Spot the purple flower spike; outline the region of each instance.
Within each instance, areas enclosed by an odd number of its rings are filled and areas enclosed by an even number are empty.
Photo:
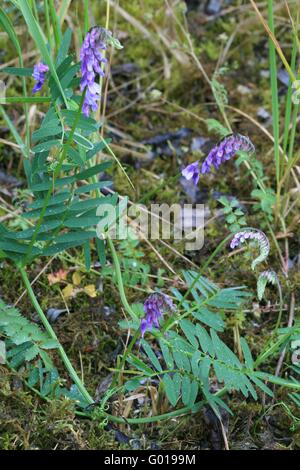
[[[278,278],[276,274],[273,270],[267,270],[262,272],[261,272],[258,278],[257,283],[257,288],[258,300],[262,300],[265,290],[267,284],[270,283],[270,284],[280,286]]]
[[[96,75],[105,76],[104,72],[101,65],[107,63],[107,59],[102,55],[101,51],[105,51],[107,47],[105,43],[106,30],[99,27],[93,27],[87,34],[83,42],[80,53],[82,78],[81,79],[80,88],[82,92],[86,89],[86,92],[83,107],[83,113],[88,117],[93,110],[94,113],[97,109],[100,98],[100,87],[96,82]]]
[[[159,320],[163,315],[165,311],[174,311],[175,307],[171,299],[168,295],[160,293],[153,293],[148,297],[144,303],[144,310],[146,317],[142,320],[140,325],[141,331],[142,336],[144,336],[145,332],[150,329],[154,326],[159,328]]]
[[[233,249],[237,247],[246,241],[247,239],[252,240],[256,240],[260,243],[264,244],[269,250],[269,244],[268,240],[263,232],[259,231],[250,231],[244,230],[246,231],[239,232],[235,234],[230,244],[231,249]]]
[[[188,180],[192,180],[195,185],[197,185],[198,181],[199,181],[200,175],[199,161],[195,161],[182,170],[182,176],[183,176]]]
[[[270,248],[269,240],[263,232],[259,230],[245,230],[235,234],[231,241],[230,246],[231,249],[237,248],[247,240],[251,240],[255,241],[258,245],[260,250],[260,254],[257,258],[253,260],[251,266],[253,270],[256,265],[262,262],[267,258],[269,254]]]
[[[34,66],[34,70],[32,75],[37,83],[35,85],[32,91],[33,94],[39,91],[42,87],[45,81],[45,74],[49,71],[49,67],[45,64],[41,62]]]
[[[255,148],[249,138],[240,134],[233,134],[224,138],[220,143],[213,147],[204,161],[201,168],[201,173],[205,174],[209,172],[213,165],[217,170],[221,164],[230,159],[236,154],[236,152],[241,150],[250,153],[254,152]]]

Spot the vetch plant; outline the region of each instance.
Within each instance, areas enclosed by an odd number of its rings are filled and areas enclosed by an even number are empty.
[[[234,134],[227,136],[223,139],[211,150],[206,158],[203,163],[201,169],[201,173],[205,174],[211,171],[212,166],[218,169],[225,161],[229,160],[235,156],[237,152],[242,150],[247,153],[253,153],[255,150],[254,146],[248,137],[244,136],[240,134]]]
[[[127,364],[136,369],[136,377],[132,379],[132,369],[129,380],[123,385],[128,393],[152,384],[159,378],[171,405],[175,406],[182,402],[181,412],[198,411],[206,401],[220,418],[219,408],[225,408],[230,414],[231,412],[223,398],[225,394],[233,390],[241,392],[245,397],[251,396],[255,401],[257,397],[257,388],[272,397],[273,391],[263,382],[267,381],[277,383],[277,378],[258,369],[246,341],[243,337],[240,342],[244,358],[244,363],[235,354],[222,340],[220,336],[226,327],[220,312],[239,310],[251,296],[244,287],[226,288],[221,289],[200,274],[193,271],[184,271],[183,275],[186,282],[187,290],[184,295],[175,288],[170,291],[174,306],[163,322],[156,321],[158,317],[162,320],[161,303],[147,299],[145,311],[151,313],[149,320],[152,326],[151,331],[144,332],[145,319],[141,319],[141,327],[144,338],[138,340],[141,347],[138,355],[132,352],[132,342],[126,353]],[[221,387],[214,394],[209,383],[215,375]],[[121,327],[137,329],[137,322],[121,322]],[[137,305],[135,309],[142,316],[142,310]],[[170,412],[168,417],[172,417],[176,413]],[[136,333],[133,342],[139,337]]]
[[[258,278],[257,285],[257,292],[258,298],[260,301],[263,297],[265,290],[266,287],[268,283],[274,285],[278,283],[278,279],[276,273],[272,270],[267,270],[260,273]]]
[[[211,171],[212,167],[218,169],[221,165],[221,164],[235,156],[238,151],[243,151],[249,154],[253,153],[255,150],[254,146],[248,137],[238,134],[232,134],[225,137],[216,145],[211,149],[208,155],[202,164],[200,171],[199,165],[200,165],[199,161],[194,162],[182,170],[182,175],[188,180],[192,179],[193,183],[197,185],[200,177],[200,173],[205,174]]]
[[[196,185],[198,184],[200,178],[200,174],[199,161],[195,161],[182,170],[182,176],[183,176],[188,180],[192,180],[193,184]]]
[[[240,339],[244,360],[240,360],[221,338],[225,326],[221,313],[241,308],[250,297],[244,286],[234,287],[220,287],[211,282],[202,272],[183,271],[184,288],[172,288],[166,293],[150,293],[143,306],[129,303],[126,296],[118,253],[108,234],[109,224],[105,228],[101,241],[96,235],[97,209],[102,204],[118,205],[117,193],[106,196],[100,190],[108,183],[99,181],[98,174],[111,166],[111,160],[97,161],[98,153],[106,151],[114,157],[108,141],[99,136],[100,123],[94,119],[92,112],[97,110],[101,97],[101,88],[96,81],[105,73],[102,67],[105,63],[104,51],[109,44],[120,49],[120,44],[109,31],[96,27],[87,32],[81,51],[81,61],[77,63],[69,52],[73,32],[69,28],[62,34],[56,21],[52,25],[55,35],[56,55],[49,48],[51,37],[47,42],[28,2],[21,0],[14,2],[22,14],[43,60],[33,70],[24,68],[20,59],[20,68],[5,69],[8,74],[27,78],[33,74],[37,82],[33,91],[42,90],[49,93],[46,97],[26,96],[26,81],[21,103],[47,103],[48,108],[39,128],[24,142],[4,110],[2,114],[23,152],[25,173],[32,199],[20,217],[28,221],[29,227],[15,231],[1,223],[0,258],[14,265],[19,272],[29,296],[43,326],[43,330],[23,316],[17,309],[0,302],[0,334],[5,340],[7,366],[16,371],[22,367],[22,374],[28,387],[47,401],[64,395],[75,402],[74,410],[78,415],[127,424],[154,422],[196,411],[208,403],[219,417],[219,407],[229,409],[222,397],[233,390],[257,399],[257,388],[272,396],[272,392],[265,382],[283,385],[297,391],[300,387],[299,383],[278,378],[257,369],[269,352],[254,360],[246,340]],[[105,265],[105,240],[111,252],[119,294],[125,311],[130,318],[120,324],[129,331],[130,342],[117,361],[113,383],[98,404],[78,375],[39,303],[28,277],[27,268],[36,260],[63,254],[69,249],[82,247],[87,271],[91,266],[91,241],[95,243],[101,265]],[[125,394],[158,381],[173,409],[162,415],[129,418],[108,413],[107,402],[116,393]],[[209,154],[202,167],[202,174],[231,158],[240,150],[252,152],[253,147],[249,139],[238,134],[224,138]],[[251,263],[253,268],[265,259],[270,248],[263,232],[247,229],[236,234],[231,243],[233,249],[248,239],[259,243],[261,255]],[[0,18],[19,55],[21,49],[10,20],[2,9]],[[56,351],[59,355],[72,381],[70,388],[60,376],[51,357]],[[228,242],[228,236],[215,250],[202,267],[204,274],[212,260]],[[194,168],[185,173],[197,183],[199,178],[198,165],[194,164]],[[220,388],[216,392],[210,385],[216,378]],[[180,401],[184,405],[175,408]]]
[[[105,30],[99,27],[94,27],[86,36],[83,42],[80,53],[81,67],[81,73],[82,75],[80,84],[80,88],[83,93],[86,90],[83,107],[83,113],[88,117],[92,111],[97,111],[100,98],[100,94],[101,90],[100,86],[96,81],[96,75],[104,77],[105,73],[102,66],[107,63],[107,60],[101,52],[106,50],[107,47],[105,43]]]
[[[228,228],[231,232],[236,232],[242,228],[243,226],[247,225],[244,213],[239,202],[236,198],[230,198],[223,196],[217,200],[223,205],[222,211],[225,217],[226,224]]]
[[[32,91],[32,93],[36,93],[36,92],[40,91],[46,79],[46,74],[49,70],[49,67],[45,64],[41,62],[34,66],[34,70],[32,75],[36,82],[37,82],[34,87]]]
[[[263,232],[259,230],[255,230],[246,230],[236,233],[232,239],[230,244],[230,248],[233,249],[238,247],[246,241],[254,241],[258,244],[260,251],[260,255],[252,261],[251,268],[254,269],[256,265],[262,262],[267,258],[269,254],[270,248],[269,240]]]
[[[144,311],[146,316],[141,322],[141,332],[143,337],[147,329],[151,329],[153,326],[159,328],[159,321],[163,316],[163,314],[167,311],[173,312],[175,308],[171,298],[168,295],[160,293],[153,293],[148,297],[144,303]]]
[[[251,266],[252,270],[255,270],[256,266],[264,262],[268,257],[270,250],[270,244],[268,239],[264,232],[251,228],[236,232],[230,243],[230,248],[233,249],[238,247],[247,241],[254,241],[258,245],[260,252],[259,256],[252,261]],[[275,329],[275,332],[279,327],[282,315],[283,302],[281,286],[277,275],[272,269],[268,269],[259,273],[257,280],[257,295],[259,300],[262,300],[265,290],[267,284],[269,283],[277,286],[280,302],[280,306],[279,313]]]
[[[108,160],[98,164],[94,157],[108,145],[105,140],[95,141],[94,136],[99,131],[99,124],[91,117],[87,117],[82,113],[88,90],[84,89],[81,96],[77,94],[78,80],[76,76],[80,68],[80,63],[73,63],[73,56],[68,54],[71,41],[71,29],[67,30],[62,39],[61,45],[54,62],[46,50],[46,46],[35,19],[24,3],[19,2],[25,19],[32,28],[33,36],[42,52],[44,61],[39,63],[34,67],[33,76],[37,82],[32,93],[38,92],[48,79],[51,96],[49,108],[38,130],[33,132],[32,137],[31,159],[26,152],[25,166],[29,189],[33,196],[33,200],[22,215],[29,223],[30,228],[13,232],[1,224],[0,257],[14,263],[21,275],[32,302],[47,333],[40,332],[16,311],[2,304],[1,308],[2,314],[1,326],[8,339],[8,358],[18,357],[18,361],[8,362],[13,368],[28,362],[29,386],[37,385],[34,378],[38,377],[39,393],[46,397],[54,389],[60,394],[59,378],[44,349],[57,349],[74,383],[67,395],[83,406],[93,403],[93,399],[82,383],[70,362],[52,327],[43,312],[33,291],[25,269],[37,258],[56,255],[70,248],[83,246],[86,268],[89,269],[91,261],[90,242],[94,239],[98,250],[100,262],[104,263],[104,244],[96,236],[95,226],[99,221],[96,211],[100,204],[107,203],[117,205],[117,194],[105,197],[100,191],[104,183],[93,178],[112,164]],[[15,76],[24,75],[23,69],[15,68],[7,71]],[[31,369],[30,361],[35,360],[39,356],[39,363]],[[16,138],[21,139],[15,130]],[[95,191],[99,192],[95,198]]]

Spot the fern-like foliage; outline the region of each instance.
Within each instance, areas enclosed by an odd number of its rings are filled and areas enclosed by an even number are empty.
[[[214,73],[211,83],[212,88],[215,99],[218,105],[222,108],[226,105],[228,104],[228,96],[227,91],[225,87],[219,80],[221,75],[223,75],[226,71],[225,67],[224,69],[220,69],[217,73]]]
[[[260,251],[259,256],[253,260],[250,267],[254,270],[256,266],[266,260],[269,254],[270,248],[270,244],[268,239],[264,232],[259,230],[250,228],[236,233],[231,241],[230,246],[232,249],[237,247],[243,244],[247,241],[253,241],[257,244]]]
[[[257,199],[259,202],[252,207],[258,212],[263,211],[271,222],[274,214],[274,207],[276,204],[276,194],[273,188],[266,188],[264,191],[260,189],[255,189],[251,192],[251,196]],[[263,174],[263,167],[260,172]],[[261,181],[263,178],[261,176]],[[255,169],[257,168],[257,164]]]
[[[292,365],[291,368],[291,374],[289,378],[291,379],[293,383],[298,384],[300,388],[300,364],[299,362],[297,363]],[[290,399],[291,399],[296,406],[300,409],[300,393],[298,392],[294,392],[289,394]],[[297,424],[300,428],[300,420],[298,417]],[[300,357],[300,353],[298,353],[298,357]]]
[[[257,282],[257,292],[258,298],[260,301],[263,297],[265,290],[266,287],[268,283],[274,285],[279,282],[276,273],[272,270],[268,270],[260,273]]]
[[[58,344],[56,340],[52,339],[35,324],[29,321],[26,317],[22,316],[18,309],[11,307],[9,307],[0,299],[0,327],[5,335],[11,340],[11,342],[17,346],[28,343],[25,351],[24,352],[24,359],[29,361],[33,359],[44,350],[56,348]]]
[[[222,211],[225,217],[226,225],[228,229],[232,232],[237,232],[235,231],[241,230],[241,227],[247,225],[244,211],[243,211],[239,202],[236,198],[229,198],[225,196],[221,196],[218,200],[223,206]]]
[[[35,324],[22,315],[18,309],[8,306],[0,299],[0,338],[4,338],[6,353],[6,362],[9,367],[21,373],[29,387],[37,389],[41,396],[48,398],[59,397],[63,396],[75,401],[80,407],[86,407],[87,404],[75,384],[69,390],[64,386],[64,382],[59,376],[58,372],[48,351],[55,350],[58,346],[57,340],[51,338]]]
[[[90,240],[96,237],[95,225],[102,219],[95,214],[100,204],[117,204],[117,194],[104,197],[100,189],[109,185],[111,181],[99,181],[98,175],[110,166],[109,160],[97,164],[93,157],[105,149],[108,144],[103,139],[95,143],[95,136],[100,126],[94,119],[88,118],[81,113],[81,98],[74,93],[73,88],[78,87],[79,81],[76,75],[80,67],[80,63],[74,63],[73,55],[67,55],[71,39],[71,32],[69,28],[65,33],[56,61],[56,72],[69,105],[67,110],[64,105],[56,81],[50,76],[49,83],[51,94],[51,103],[39,129],[32,134],[33,145],[31,162],[26,161],[26,172],[30,189],[33,195],[33,201],[27,206],[28,211],[22,215],[30,222],[31,227],[17,232],[7,230],[4,226],[0,226],[1,236],[0,245],[1,255],[9,258],[16,262],[28,263],[38,256],[51,256],[73,247],[84,246],[86,263],[89,264],[90,254]],[[101,260],[103,260],[103,243],[96,238],[96,243]],[[11,73],[20,74],[20,69],[13,69]]]
[[[294,384],[298,384],[300,388],[300,325],[297,321],[294,327],[282,329],[280,332],[284,334],[291,332],[291,336],[290,336],[288,344],[288,349],[291,355],[291,361],[289,378]],[[300,409],[300,392],[294,392],[289,394],[290,398],[296,406]],[[300,421],[298,418],[298,427],[300,423]]]
[[[204,277],[199,277],[195,271],[184,271],[184,275],[187,285],[191,290],[192,300],[184,300],[181,293],[175,287],[172,292],[183,308],[183,313],[177,314],[163,335],[158,329],[153,330],[155,341],[150,344],[145,339],[141,340],[141,356],[137,356],[132,353],[128,355],[127,361],[133,366],[142,377],[129,380],[126,384],[126,389],[131,390],[139,386],[142,380],[150,380],[158,376],[163,383],[169,401],[174,407],[180,399],[184,405],[193,408],[199,395],[206,399],[218,414],[218,407],[228,408],[218,395],[211,392],[210,383],[212,378],[216,377],[219,382],[224,384],[227,389],[239,391],[246,397],[250,394],[255,400],[257,396],[255,386],[272,396],[271,390],[260,379],[261,374],[254,370],[254,362],[249,348],[245,340],[241,339],[241,345],[244,357],[243,363],[223,341],[219,335],[223,330],[225,326],[220,314],[225,311],[239,309],[249,296],[243,287],[221,289]],[[156,349],[161,351],[161,357],[157,356]]]
[[[222,138],[226,137],[229,133],[230,132],[228,128],[224,127],[222,123],[217,120],[213,118],[207,118],[206,121],[208,132],[213,132],[217,134]]]

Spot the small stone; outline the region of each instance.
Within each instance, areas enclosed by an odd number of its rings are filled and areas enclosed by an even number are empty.
[[[131,441],[130,439],[130,444],[132,448],[132,449],[137,450],[141,449],[141,441],[138,439],[132,439]]]
[[[237,89],[238,93],[240,93],[242,95],[246,95],[251,93],[251,89],[249,87],[242,85],[238,85]]]
[[[266,121],[270,118],[270,114],[265,108],[261,107],[260,107],[257,112],[257,116],[260,120],[265,122]]]
[[[261,70],[260,72],[260,76],[263,78],[269,78],[270,75],[269,70]]]
[[[209,0],[206,5],[205,12],[209,15],[214,15],[218,14],[221,10],[222,6],[222,4],[221,0]]]
[[[102,308],[102,313],[105,317],[109,317],[114,314],[115,314],[115,308],[107,305],[104,305]]]
[[[55,322],[59,317],[61,315],[67,312],[67,310],[65,309],[49,308],[47,311],[47,316],[50,321],[51,322]]]

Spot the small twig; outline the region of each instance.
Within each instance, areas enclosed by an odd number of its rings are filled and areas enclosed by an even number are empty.
[[[230,450],[229,447],[229,446],[227,438],[225,429],[221,419],[219,418],[220,425],[222,433],[222,438],[223,436],[225,450]]]

